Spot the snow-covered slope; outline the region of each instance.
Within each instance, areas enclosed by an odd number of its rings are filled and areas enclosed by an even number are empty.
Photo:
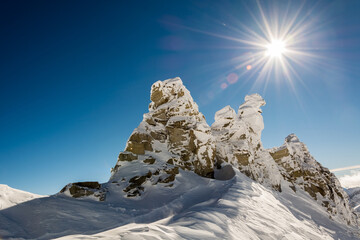
[[[345,189],[348,195],[350,200],[350,204],[359,214],[360,216],[360,187],[357,187],[353,188]]]
[[[20,203],[32,200],[36,198],[45,197],[43,196],[15,189],[3,184],[0,184],[0,210],[13,206]]]
[[[267,188],[247,177],[235,169],[235,177],[226,181],[200,177],[192,172],[180,169],[177,178],[178,183],[175,189],[170,188],[166,191],[155,186],[140,198],[129,198],[114,189],[109,191],[113,194],[104,201],[95,201],[84,199],[69,198],[60,194],[44,198],[37,199],[0,211],[0,236],[4,238],[17,237],[40,239],[50,239],[54,238],[69,239],[344,239],[360,239],[358,228],[330,220],[325,209],[319,207],[316,201],[308,197],[306,192],[300,190],[295,193],[290,189],[280,193]],[[108,183],[106,187],[114,187]]]

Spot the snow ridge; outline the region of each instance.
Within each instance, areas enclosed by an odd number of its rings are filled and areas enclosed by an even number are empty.
[[[43,196],[23,191],[15,189],[3,184],[0,184],[0,210],[8,208],[21,203],[45,196]]]

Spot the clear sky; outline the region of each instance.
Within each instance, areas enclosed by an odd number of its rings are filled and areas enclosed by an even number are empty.
[[[267,104],[263,109],[265,128],[263,132],[263,145],[268,148],[281,145],[288,134],[295,133],[308,147],[317,160],[330,169],[356,165],[360,164],[359,148],[360,118],[360,1],[291,1],[260,2],[250,1],[136,1],[0,1],[0,183],[16,188],[40,194],[54,194],[69,182],[92,180],[106,182],[110,175],[110,168],[115,165],[118,153],[124,149],[127,140],[133,130],[142,121],[142,114],[148,111],[150,88],[154,81],[180,76],[210,125],[213,121],[215,112],[228,104],[237,109],[247,94],[258,92],[265,98]],[[271,72],[265,80],[260,78],[264,67],[256,62],[257,49],[251,44],[257,41],[250,32],[260,35],[264,22],[259,7],[264,10],[266,20],[273,24],[276,18],[282,27],[294,20],[298,30],[292,41],[299,54],[293,60],[290,53],[285,57],[295,73],[288,76]],[[285,70],[277,66],[280,72]]]

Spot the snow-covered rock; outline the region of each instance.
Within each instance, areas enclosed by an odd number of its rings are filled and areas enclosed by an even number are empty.
[[[151,101],[148,113],[144,114],[142,122],[133,132],[127,142],[125,150],[120,153],[110,179],[107,183],[101,184],[91,182],[68,184],[59,195],[71,196],[76,198],[93,199],[107,202],[119,198],[128,198],[138,202],[152,195],[160,205],[169,193],[181,193],[184,188],[184,176],[195,175],[201,178],[213,179],[228,181],[235,177],[235,172],[239,171],[277,194],[284,194],[289,191],[299,195],[303,194],[313,201],[322,209],[327,212],[328,216],[336,221],[352,225],[357,225],[357,218],[349,204],[347,195],[342,189],[337,179],[328,169],[321,166],[310,154],[306,146],[294,134],[288,135],[283,146],[267,150],[263,148],[261,141],[261,134],[264,127],[261,107],[265,105],[264,99],[258,94],[248,95],[240,106],[237,113],[229,105],[222,109],[215,114],[215,121],[210,128],[204,117],[180,78],[175,78],[162,81],[158,81],[152,85],[150,96]],[[192,182],[194,189],[198,183]]]
[[[106,188],[102,187],[98,182],[79,182],[75,183],[71,183],[65,186],[65,187],[59,192],[67,196],[76,198],[91,197],[95,200],[103,201],[105,200],[106,192],[107,192]]]
[[[38,198],[43,197],[45,197],[40,195],[39,195],[19,190],[15,189],[3,184],[0,184],[0,210],[11,207],[18,204]]]
[[[344,191],[335,175],[326,168],[324,167],[312,157],[305,144],[301,142],[295,134],[291,134],[285,138],[285,142],[281,147],[270,149],[269,152],[279,167],[280,171],[284,178],[293,190],[296,191],[299,189],[305,190],[310,196],[319,202],[324,207],[325,207],[332,217],[335,217],[347,222],[349,224],[356,224],[356,218],[349,204],[347,195]]]
[[[127,143],[125,151],[120,153],[117,163],[112,172],[111,182],[124,184],[124,190],[129,197],[139,196],[142,192],[146,191],[146,183],[168,187],[173,187],[175,177],[179,172],[179,168],[195,172],[201,176],[208,177],[213,177],[213,171],[215,152],[215,145],[211,130],[206,121],[203,115],[199,112],[198,107],[191,96],[189,91],[185,88],[180,78],[175,78],[162,81],[158,81],[152,85],[150,99],[149,112],[144,115],[143,120],[138,127],[134,130]],[[131,162],[136,162],[137,168],[143,170],[133,170],[129,176],[129,165],[135,165]]]
[[[237,115],[229,105],[215,113],[215,122],[211,125],[212,133],[216,140],[216,158],[217,164],[221,164],[225,162],[229,163],[249,177],[265,185],[273,188],[277,190],[281,190],[280,184],[282,177],[275,162],[268,152],[263,150],[261,139],[261,133],[264,127],[263,120],[260,107],[265,105],[265,102],[260,95],[254,94],[245,97],[245,102],[239,107]]]

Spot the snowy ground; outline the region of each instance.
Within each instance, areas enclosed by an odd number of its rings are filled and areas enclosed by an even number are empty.
[[[129,199],[122,197],[123,193],[117,191],[115,186],[109,185],[109,194],[105,202],[75,199],[57,195],[32,200],[4,209],[0,210],[0,238],[19,238],[48,239],[52,238],[69,239],[238,239],[360,239],[359,229],[348,227],[330,219],[324,209],[304,193],[299,192],[295,194],[290,190],[285,189],[282,193],[272,191],[253,181],[236,171],[236,176],[232,180],[224,181],[202,178],[191,172],[181,171],[177,178],[179,182],[175,188],[159,188],[155,186],[140,199]]]
[[[40,195],[34,194],[27,192],[15,189],[12,188],[6,185],[0,184],[0,210],[28,201],[32,200],[36,198],[45,197]]]

